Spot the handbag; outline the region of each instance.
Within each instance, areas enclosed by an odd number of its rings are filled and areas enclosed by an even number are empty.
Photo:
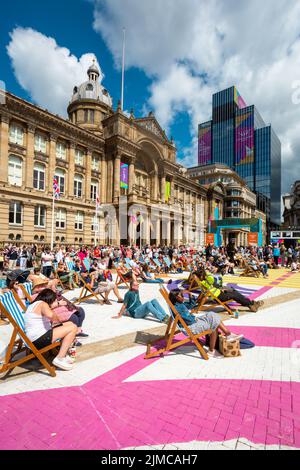
[[[240,347],[240,340],[237,340],[233,342],[228,342],[226,337],[220,335],[219,338],[219,350],[222,355],[223,353],[223,356],[228,358],[233,357],[237,357],[241,356]]]

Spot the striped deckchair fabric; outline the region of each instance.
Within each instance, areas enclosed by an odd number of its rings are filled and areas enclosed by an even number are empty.
[[[91,267],[90,262],[88,258],[84,258],[82,264],[83,262],[83,264],[87,271],[89,271]]]
[[[44,356],[45,353],[60,346],[61,342],[54,343],[40,350],[37,349],[27,336],[25,330],[25,319],[24,317],[26,314],[14,296],[13,292],[8,292],[1,296],[0,297],[0,309],[11,324],[13,328],[12,335],[6,351],[4,362],[0,367],[0,374],[6,374],[11,370],[35,358],[37,358],[40,362],[48,371],[51,376],[55,377],[56,375],[55,368],[48,363]],[[22,353],[26,353],[26,355],[15,360],[13,358]]]
[[[74,268],[75,266],[73,261],[66,261],[65,263],[69,271],[74,271]]]
[[[22,330],[25,331],[25,327],[24,312],[21,308],[19,304],[17,302],[12,292],[7,292],[7,293],[1,296],[0,297],[0,302],[4,307],[7,311],[9,311],[11,315]]]

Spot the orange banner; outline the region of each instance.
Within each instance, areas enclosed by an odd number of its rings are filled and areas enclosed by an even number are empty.
[[[207,246],[209,244],[214,245],[215,241],[215,239],[214,234],[206,234],[206,242]]]
[[[258,233],[249,233],[248,236],[248,244],[251,245],[258,245]]]

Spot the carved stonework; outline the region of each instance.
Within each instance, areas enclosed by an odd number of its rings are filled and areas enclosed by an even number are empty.
[[[154,117],[149,119],[146,118],[141,120],[136,120],[136,121],[139,125],[158,137],[163,140],[167,140],[166,135],[162,130]]]
[[[9,143],[9,151],[10,153],[19,154],[25,156],[26,154],[26,149],[23,147],[17,144],[15,144]]]

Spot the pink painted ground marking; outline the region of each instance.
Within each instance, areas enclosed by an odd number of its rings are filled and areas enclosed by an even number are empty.
[[[34,392],[1,397],[0,420],[0,449],[118,449],[135,446],[164,444],[168,442],[189,442],[193,440],[208,441],[219,441],[243,437],[255,443],[264,443],[273,444],[284,443],[292,447],[300,448],[300,384],[291,382],[252,381],[246,380],[167,380],[144,382],[122,382],[126,379],[154,362],[144,360],[144,356],[140,356],[80,387]],[[262,346],[286,347],[289,340],[300,335],[298,329],[295,333],[288,329],[272,328],[257,328],[247,327],[247,337]],[[246,327],[240,327],[241,330],[246,331]],[[202,362],[199,358],[199,368]]]

